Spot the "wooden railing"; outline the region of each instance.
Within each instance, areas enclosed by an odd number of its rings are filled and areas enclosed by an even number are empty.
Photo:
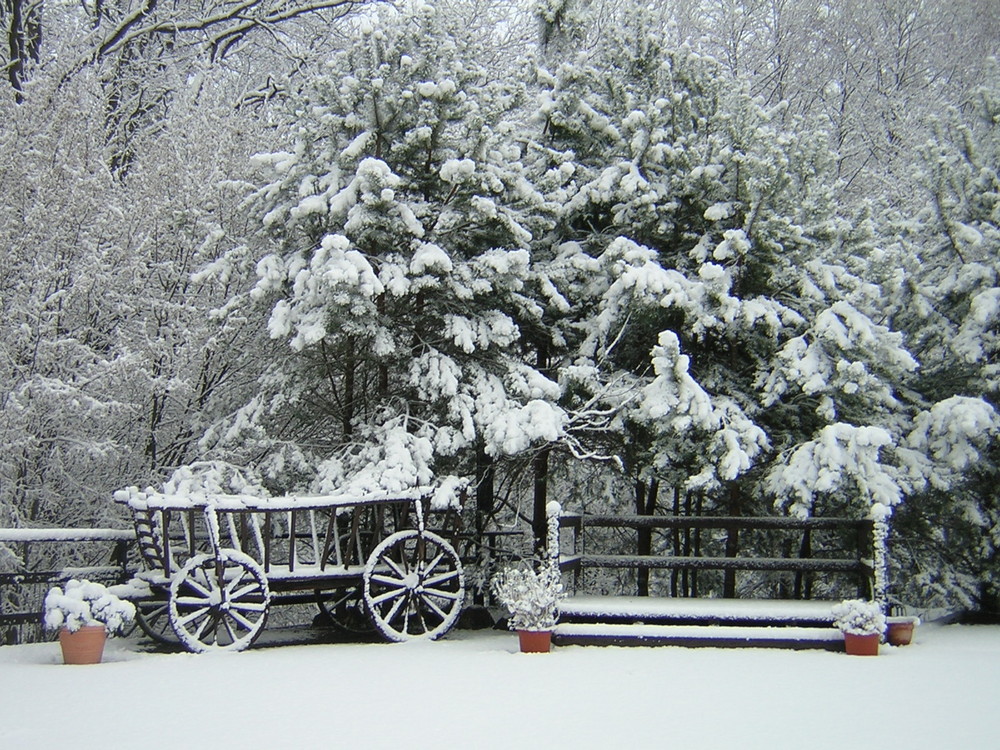
[[[126,581],[128,549],[135,539],[134,530],[70,528],[36,529],[0,529],[0,544],[13,552],[19,562],[0,569],[0,644],[25,643],[42,639],[43,604],[45,595],[51,586],[62,584],[72,578],[82,578],[107,584],[120,583]],[[55,561],[77,559],[81,564],[61,565]]]
[[[813,580],[817,574],[839,575],[855,581],[859,596],[871,598],[873,585],[872,521],[867,519],[708,516],[594,515],[564,514],[560,519],[560,528],[571,532],[571,540],[561,538],[561,568],[574,573],[574,585],[579,589],[583,572],[588,569],[633,569],[637,571],[637,595],[649,594],[649,570],[671,570],[671,595],[698,596],[697,571],[712,570],[725,572],[721,596],[736,597],[736,573],[786,572],[794,574],[794,580],[783,586],[786,598],[812,598]],[[588,548],[587,529],[608,529],[620,535],[621,530],[636,530],[635,552],[607,552],[607,540],[596,553]],[[771,537],[787,532],[780,549],[762,555],[760,543],[753,546],[754,552],[746,552],[751,546],[740,544],[740,537],[748,532],[763,532]],[[832,532],[845,543],[832,546],[814,544],[815,533]],[[716,532],[715,538],[704,540],[703,531]]]

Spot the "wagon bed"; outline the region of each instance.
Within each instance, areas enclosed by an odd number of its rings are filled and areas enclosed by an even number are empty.
[[[438,638],[455,625],[464,599],[463,571],[458,555],[446,539],[424,527],[432,488],[420,488],[402,493],[374,493],[358,496],[291,495],[276,497],[203,493],[180,495],[131,488],[117,492],[115,498],[130,508],[145,569],[123,591],[137,603],[139,626],[154,639],[181,643],[191,651],[247,649],[263,629],[271,604],[315,602],[339,628],[352,632],[378,631],[387,639]]]

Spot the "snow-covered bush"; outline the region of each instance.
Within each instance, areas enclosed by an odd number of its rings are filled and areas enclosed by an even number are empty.
[[[122,631],[135,618],[135,607],[131,602],[125,601],[110,592],[104,585],[86,580],[70,579],[64,589],[58,586],[52,587],[47,594],[44,603],[44,623],[47,629],[56,630],[64,628],[72,632],[78,630],[82,627],[103,624],[109,635],[114,635]]]
[[[845,600],[833,607],[834,623],[842,632],[858,635],[867,635],[884,632],[886,625],[886,619],[878,603],[858,599],[852,600]]]
[[[543,562],[537,571],[528,564],[509,565],[501,569],[493,578],[491,584],[494,595],[511,614],[508,625],[511,630],[545,631],[555,627],[559,602],[564,596],[560,573],[555,562],[550,559]]]

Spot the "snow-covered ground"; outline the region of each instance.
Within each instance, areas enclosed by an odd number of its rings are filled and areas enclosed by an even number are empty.
[[[704,748],[823,750],[995,748],[1000,740],[1000,627],[922,625],[912,646],[884,649],[877,659],[820,651],[562,647],[547,655],[516,654],[516,635],[497,631],[461,631],[435,643],[302,645],[255,649],[237,654],[147,653],[128,640],[110,642],[104,665],[62,666],[57,643],[0,647],[0,746],[3,750],[157,748],[364,748],[548,748],[675,748],[685,750]]]

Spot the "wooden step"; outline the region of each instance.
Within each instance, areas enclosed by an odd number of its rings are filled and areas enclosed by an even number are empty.
[[[793,600],[747,600],[639,597],[573,596],[560,603],[559,621],[553,636],[555,643],[565,645],[660,645],[732,647],[777,647],[781,648],[843,650],[843,636],[833,625],[833,602]]]
[[[567,622],[636,622],[666,624],[698,624],[763,625],[772,626],[793,625],[805,627],[830,627],[834,619],[832,609],[834,602],[810,600],[757,600],[603,596],[581,596],[566,597],[560,604],[560,620]]]
[[[832,627],[824,628],[781,626],[719,626],[598,623],[559,623],[553,633],[553,643],[558,645],[641,646],[672,646],[730,648],[762,647],[767,648],[844,650],[844,639],[840,631]]]

